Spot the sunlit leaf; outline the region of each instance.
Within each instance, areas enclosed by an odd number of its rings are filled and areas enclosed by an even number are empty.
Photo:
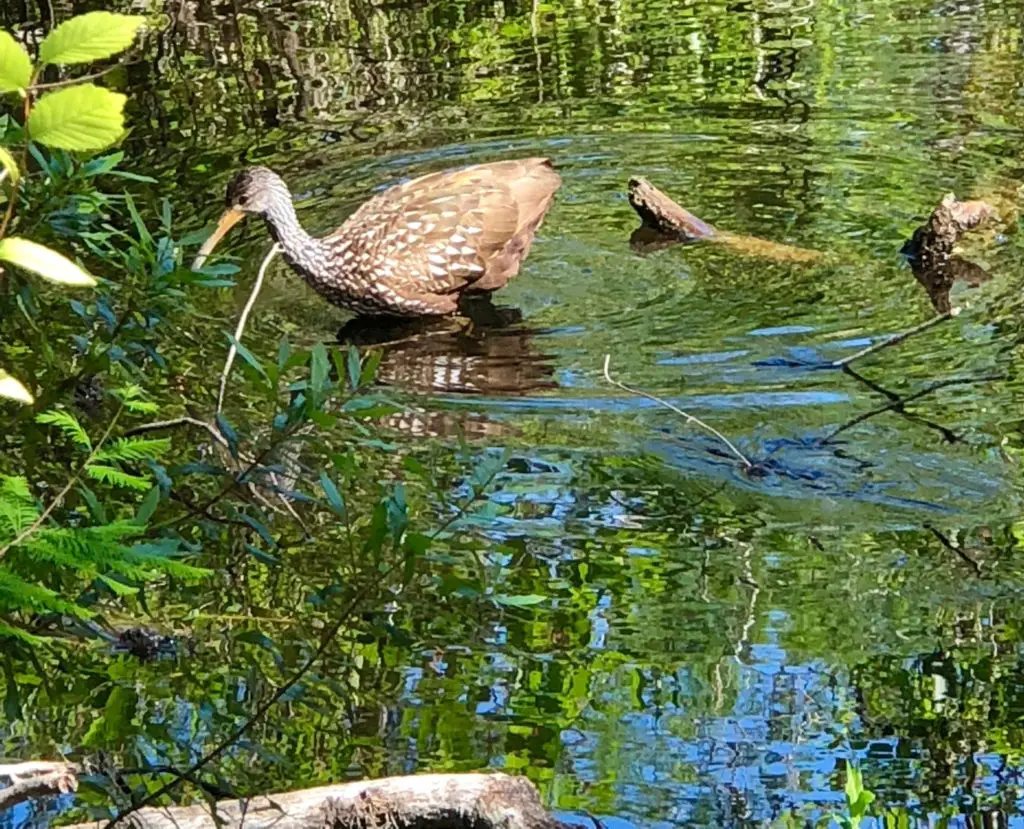
[[[20,177],[20,169],[13,155],[5,148],[0,145],[0,165],[6,173],[12,184],[16,184]]]
[[[10,399],[28,405],[33,403],[34,399],[32,395],[22,383],[4,371],[0,369],[0,397]]]
[[[110,57],[129,47],[145,18],[102,11],[96,11],[74,17],[57,26],[44,40],[39,49],[40,62],[44,64],[71,64],[88,63]]]
[[[525,607],[537,605],[545,601],[548,597],[537,594],[528,594],[526,595],[495,595],[493,598],[494,602],[502,606],[515,607]]]
[[[0,261],[5,261],[38,275],[52,282],[70,286],[93,286],[97,284],[95,279],[72,261],[47,247],[20,237],[10,237],[0,241]]]
[[[89,83],[55,91],[43,96],[32,109],[27,124],[29,135],[33,140],[53,148],[75,151],[103,149],[118,140],[124,132],[123,110],[126,96]]]
[[[77,419],[69,411],[54,409],[39,414],[35,417],[36,422],[45,425],[53,425],[59,429],[78,446],[86,451],[91,451],[92,445],[90,438]]]
[[[8,31],[0,30],[0,93],[14,91],[28,86],[31,82],[32,70],[31,58]]]

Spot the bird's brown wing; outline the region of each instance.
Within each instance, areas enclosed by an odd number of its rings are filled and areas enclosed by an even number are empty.
[[[545,158],[474,166],[431,174],[394,187],[366,202],[328,239],[352,246],[350,256],[362,271],[373,273],[378,290],[395,290],[404,297],[454,295],[466,289],[491,290],[504,284],[517,270],[528,249],[535,230],[551,202],[560,179]]]

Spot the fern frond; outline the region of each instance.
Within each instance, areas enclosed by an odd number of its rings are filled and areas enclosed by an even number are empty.
[[[95,457],[96,461],[105,462],[140,461],[154,459],[171,449],[171,440],[167,438],[150,439],[133,437],[117,439],[98,452]]]
[[[176,558],[180,553],[180,543],[173,540],[166,540],[158,543],[139,543],[125,550],[124,554],[127,561],[133,562],[143,566],[147,565],[168,575],[189,582],[197,581],[212,575],[214,571],[186,564]]]
[[[92,451],[92,443],[87,433],[75,417],[70,413],[64,410],[53,409],[36,415],[35,421],[41,424],[55,426],[77,445],[86,451]]]
[[[54,591],[28,582],[16,575],[6,568],[0,568],[0,607],[8,611],[21,611],[61,613],[79,618],[87,618],[93,614],[85,608],[63,599]]]
[[[156,413],[159,409],[157,404],[144,399],[144,392],[138,385],[127,385],[115,391],[115,395],[119,398],[129,412],[143,414],[151,414]]]
[[[0,538],[8,540],[15,537],[34,522],[40,513],[30,492],[27,480],[23,477],[7,476],[0,476]]]
[[[92,479],[115,486],[142,491],[147,491],[153,486],[149,478],[127,473],[115,467],[101,464],[91,464],[85,468],[87,473]]]
[[[46,640],[41,637],[35,636],[21,629],[14,627],[0,621],[0,639],[8,638],[9,639],[17,639],[27,644],[34,646],[41,646],[46,644]]]

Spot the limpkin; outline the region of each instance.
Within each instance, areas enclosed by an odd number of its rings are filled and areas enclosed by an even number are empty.
[[[201,248],[192,267],[199,267],[225,233],[246,215],[262,216],[289,263],[314,289],[332,303],[362,315],[408,317],[455,314],[462,293],[492,292],[504,286],[517,272],[562,180],[547,158],[530,158],[477,165],[433,173],[392,187],[366,202],[338,230],[319,238],[309,235],[298,222],[290,191],[281,177],[266,167],[248,167],[239,172],[227,186],[227,206],[214,231]]]

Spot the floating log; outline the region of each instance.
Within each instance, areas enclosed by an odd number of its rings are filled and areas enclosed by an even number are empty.
[[[645,252],[680,243],[711,242],[726,246],[740,254],[794,263],[810,263],[819,261],[823,256],[822,252],[777,243],[762,239],[723,231],[696,217],[642,177],[631,177],[628,186],[628,200],[640,217],[642,225],[633,232],[630,241],[634,248]]]
[[[554,819],[541,803],[537,790],[528,779],[500,773],[426,774],[347,783],[238,800],[217,801],[215,820],[208,805],[145,808],[131,816],[131,826],[141,829],[243,829],[278,829],[475,829],[566,829],[566,825]],[[102,829],[108,821],[77,824],[62,829]]]

